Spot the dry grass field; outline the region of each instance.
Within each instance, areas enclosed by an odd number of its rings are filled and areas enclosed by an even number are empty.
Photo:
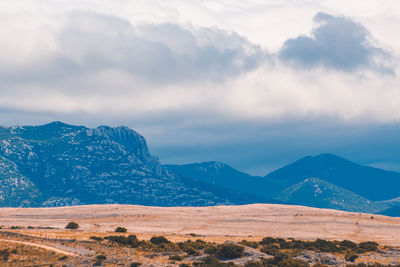
[[[369,241],[376,241],[386,252],[378,253],[374,251],[360,255],[356,262],[378,262],[384,264],[400,264],[400,227],[400,218],[391,218],[385,216],[353,213],[296,206],[266,204],[206,207],[149,207],[129,205],[97,205],[55,208],[0,208],[0,250],[7,250],[10,254],[7,260],[1,261],[0,266],[30,266],[38,264],[76,266],[129,266],[134,262],[139,262],[146,266],[177,266],[182,263],[171,261],[171,254],[188,253],[177,249],[176,243],[190,240],[194,241],[199,239],[205,242],[220,244],[227,242],[237,243],[243,240],[259,242],[265,237],[269,237],[310,241],[318,239],[331,240],[350,240],[357,243]],[[111,235],[136,235],[139,240],[145,240],[140,249],[129,245],[122,245],[103,238]],[[175,247],[161,248],[147,241],[155,235],[162,235],[173,243]],[[246,254],[253,255],[250,259],[259,259],[255,255],[268,258],[272,256],[246,246]],[[72,220],[81,226],[76,230],[66,230],[65,226]],[[128,233],[114,233],[115,227],[125,227]],[[190,265],[198,258],[191,259],[189,253],[183,262]],[[335,256],[344,259],[344,251]],[[234,263],[240,266],[245,265],[245,261]],[[94,240],[90,237],[96,237],[103,240]],[[320,259],[324,255],[316,253]]]

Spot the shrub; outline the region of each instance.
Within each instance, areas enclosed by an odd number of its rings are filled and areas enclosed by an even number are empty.
[[[371,241],[366,241],[368,242],[363,242],[359,244],[359,248],[362,249],[362,250],[367,252],[372,251],[376,251],[379,245],[378,243]]]
[[[289,256],[289,255],[285,253],[281,253],[277,255],[274,258],[266,260],[266,262],[265,266],[287,266],[306,267],[310,266],[309,264],[303,261],[294,259]]]
[[[102,254],[101,255],[97,255],[96,258],[98,261],[102,261],[106,260],[106,256]]]
[[[78,229],[79,227],[79,225],[77,223],[73,222],[69,222],[65,228],[66,229],[73,229],[71,230],[75,229]]]
[[[213,245],[210,244],[206,246],[204,250],[204,251],[206,254],[213,255],[217,253],[217,247]]]
[[[117,243],[121,245],[124,245],[134,247],[138,247],[139,245],[139,241],[136,236],[137,235],[129,235],[128,237],[120,236],[108,236],[104,238],[112,242]]]
[[[5,261],[7,261],[10,255],[10,253],[8,249],[4,249],[0,250],[0,258]]]
[[[280,249],[277,245],[271,244],[267,244],[269,245],[263,245],[260,250],[260,251],[269,255],[275,256],[279,254],[280,253]]]
[[[217,246],[217,251],[215,254],[218,258],[223,259],[233,259],[242,257],[244,254],[244,248],[245,247],[234,244],[221,244]]]
[[[168,239],[163,236],[153,236],[150,240],[151,243],[154,244],[165,244],[171,242]]]
[[[126,233],[127,231],[127,229],[123,227],[117,227],[115,230],[115,232],[122,233]]]
[[[186,251],[188,249],[193,249],[200,250],[204,249],[207,245],[207,243],[201,240],[196,240],[196,242],[190,241],[192,240],[188,240],[184,242],[181,242],[177,243],[180,248],[184,251]]]
[[[132,262],[130,265],[130,267],[138,267],[142,265],[141,263],[137,262]]]
[[[350,251],[346,253],[345,256],[345,260],[347,261],[354,262],[359,256],[353,252]]]
[[[245,246],[247,246],[252,248],[256,248],[260,245],[256,242],[251,241],[243,240],[239,243]]]
[[[276,239],[275,239],[271,237],[267,237],[263,238],[260,242],[261,245],[268,244],[276,243],[277,242]]]
[[[348,240],[344,240],[339,242],[340,247],[344,249],[357,250],[358,248],[357,244],[354,242]]]

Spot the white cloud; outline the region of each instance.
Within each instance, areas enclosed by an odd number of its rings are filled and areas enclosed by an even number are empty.
[[[273,54],[281,48],[286,40],[312,31],[313,23],[312,18],[319,12],[326,12],[335,16],[344,16],[354,19],[366,28],[374,38],[371,46],[382,47],[393,55],[392,60],[395,64],[400,51],[400,44],[393,33],[400,25],[397,0],[385,2],[387,6],[383,7],[370,0],[342,2],[338,1],[260,1],[254,0],[232,1],[163,0],[107,1],[30,1],[26,0],[16,1],[7,0],[0,3],[0,79],[0,108],[26,111],[76,115],[80,113],[94,114],[101,117],[106,113],[115,116],[146,116],[150,113],[171,113],[198,114],[192,118],[201,122],[212,114],[214,120],[224,124],[225,119],[256,120],[264,121],[327,116],[338,119],[391,122],[400,120],[399,78],[395,75],[382,75],[369,70],[357,70],[350,74],[323,69],[318,66],[311,71],[291,68],[271,59]],[[393,64],[394,72],[398,72],[398,65]]]

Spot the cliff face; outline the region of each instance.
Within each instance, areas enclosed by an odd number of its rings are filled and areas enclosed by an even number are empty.
[[[165,170],[156,157],[150,155],[146,142],[143,136],[126,127],[113,127],[102,126],[92,129],[81,126],[75,126],[56,122],[45,125],[3,128],[0,129],[0,191],[1,195],[0,206],[59,206],[68,205],[114,203],[152,205],[163,206],[196,206],[238,203],[225,192],[221,194],[220,189],[211,188],[204,185],[199,186],[195,181],[184,179]],[[239,199],[239,195],[231,194]]]

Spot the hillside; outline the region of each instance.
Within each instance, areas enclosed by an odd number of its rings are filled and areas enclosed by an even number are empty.
[[[38,126],[28,126],[4,127],[0,128],[0,191],[3,195],[0,199],[0,206],[57,206],[87,204],[101,204],[110,203],[133,204],[164,206],[199,206],[225,204],[242,204],[260,202],[265,202],[262,198],[248,195],[212,185],[203,184],[197,181],[168,172],[159,162],[157,158],[150,154],[144,137],[127,127],[115,127],[101,126],[94,129],[78,126],[69,125],[59,122],[54,122],[49,124]]]
[[[321,207],[333,209],[357,212],[363,212],[374,213],[379,212],[391,206],[387,203],[380,203],[371,201],[348,190],[329,183],[323,180],[316,178],[308,178],[297,184],[287,188],[275,195],[274,198],[282,201],[288,203],[313,207]]]
[[[332,154],[322,154],[315,156],[308,156],[268,174],[264,177],[275,182],[280,183],[282,190],[287,187],[301,182],[310,177],[317,177],[330,183],[351,191],[370,200],[385,200],[399,197],[400,193],[400,173],[383,170],[366,166],[362,166],[350,161]]]
[[[249,175],[249,174],[239,171],[224,163],[212,161],[210,162],[196,163],[180,165],[164,165],[169,171],[180,174],[185,176],[194,178],[204,183],[216,185],[258,196],[266,198],[270,198],[274,191],[274,184],[262,177]]]

